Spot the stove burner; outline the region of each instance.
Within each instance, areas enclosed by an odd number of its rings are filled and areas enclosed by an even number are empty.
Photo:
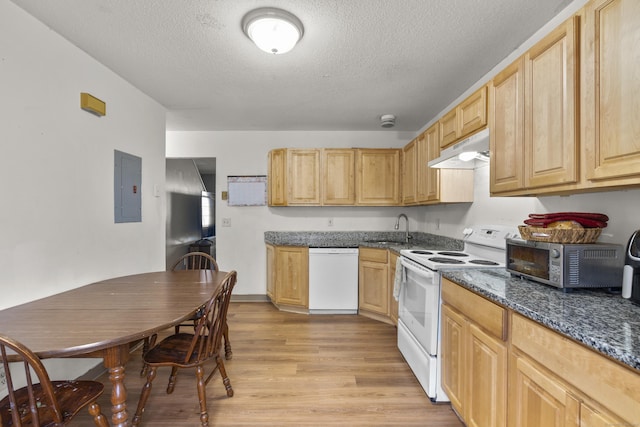
[[[433,257],[428,259],[431,261],[435,263],[446,264],[463,264],[466,262],[459,260],[450,258],[442,257]],[[440,254],[442,253],[441,251]]]
[[[442,251],[437,253],[440,255],[446,256],[461,257],[466,257],[469,255],[464,253],[459,252],[443,251]]]
[[[410,252],[414,254],[425,255],[433,255],[433,252],[431,252],[423,250],[413,250]]]
[[[499,263],[493,261],[480,259],[476,259],[478,260],[471,260],[467,262],[474,264],[491,266],[495,265],[499,265]]]

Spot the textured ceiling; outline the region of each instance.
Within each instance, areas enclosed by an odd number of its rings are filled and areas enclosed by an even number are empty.
[[[568,0],[141,0],[11,0],[16,4],[166,107],[168,130],[380,130],[379,119],[382,114],[396,114],[396,131],[417,131],[572,1]],[[304,37],[294,50],[284,55],[271,55],[258,50],[242,32],[240,25],[243,15],[254,8],[267,6],[283,8],[297,15],[305,27]]]

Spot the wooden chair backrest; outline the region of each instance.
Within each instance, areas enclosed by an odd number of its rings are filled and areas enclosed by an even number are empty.
[[[220,288],[211,298],[204,307],[203,314],[197,321],[194,333],[194,337],[185,358],[185,364],[198,364],[207,360],[214,356],[221,346],[221,342],[226,322],[227,313],[232,291],[237,279],[237,271],[231,271],[226,275]]]
[[[53,420],[61,425],[63,417],[56,399],[51,381],[45,367],[37,356],[24,345],[9,337],[0,334],[0,360],[5,373],[8,390],[8,396],[12,410],[12,425],[16,427],[22,426],[23,419],[27,425],[40,426],[39,408],[47,407]],[[15,391],[23,387],[15,387],[13,375],[9,367],[10,361],[15,363],[11,363],[14,369],[22,365],[28,391],[29,401],[27,413],[12,409],[21,407],[17,401]],[[34,386],[40,384],[41,392],[34,392]],[[9,420],[1,420],[2,425],[8,425]]]
[[[173,265],[170,270],[197,270],[208,269],[214,271],[218,271],[219,269],[216,260],[209,254],[202,252],[190,252],[180,257]]]

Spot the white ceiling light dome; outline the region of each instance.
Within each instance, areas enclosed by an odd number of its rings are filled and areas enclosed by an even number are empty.
[[[242,18],[242,25],[243,31],[256,45],[260,49],[268,53],[277,54],[281,54],[291,51],[302,37],[304,33],[304,28],[301,21],[294,15],[284,10],[275,8],[266,7],[256,9],[249,12]]]

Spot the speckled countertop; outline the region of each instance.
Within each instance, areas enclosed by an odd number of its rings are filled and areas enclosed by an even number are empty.
[[[576,290],[566,293],[556,288],[512,276],[503,269],[474,270],[465,270],[450,270],[443,272],[443,276],[467,288],[579,342],[635,369],[640,371],[640,306],[615,294],[599,290]]]
[[[462,240],[426,233],[416,232],[410,233],[410,244],[404,244],[405,232],[379,232],[363,231],[333,232],[311,231],[287,232],[266,231],[264,235],[265,243],[276,245],[293,246],[324,247],[352,247],[365,246],[391,249],[397,253],[402,249],[409,248],[428,248],[436,250],[463,250],[464,244]]]

